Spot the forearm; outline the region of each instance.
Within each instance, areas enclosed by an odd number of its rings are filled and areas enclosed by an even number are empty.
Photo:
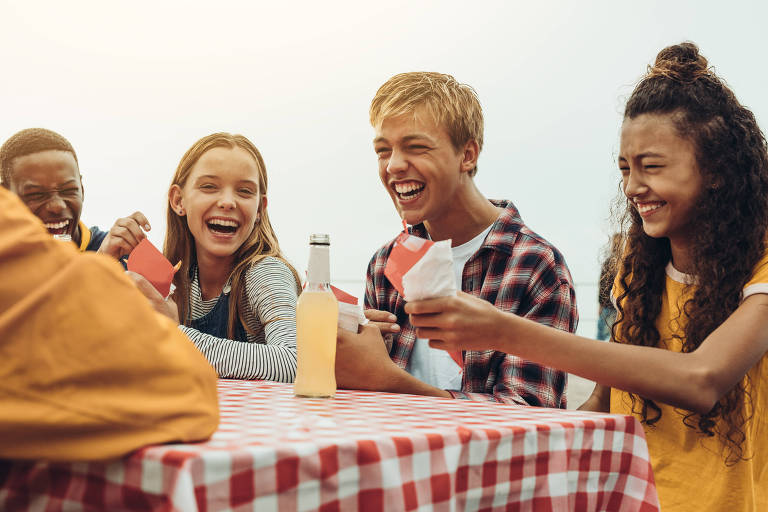
[[[610,406],[607,409],[599,400],[592,396],[590,396],[587,400],[578,407],[578,410],[584,411],[599,412],[609,412]]]
[[[484,401],[514,405],[521,405],[526,406],[531,405],[523,399],[520,395],[513,393],[496,394],[492,393],[468,392],[452,390],[448,392],[453,398],[478,401]]]
[[[398,371],[391,380],[391,386],[383,390],[384,391],[396,393],[429,396],[448,398],[452,398],[452,394],[445,390],[440,389],[425,383],[414,377],[404,370],[398,368]]]
[[[494,337],[496,350],[507,352],[596,381],[605,386],[618,388],[646,397],[690,410],[708,410],[707,405],[698,398],[702,387],[702,375],[694,353],[683,354],[656,348],[602,342],[581,337],[546,327],[518,317],[503,315],[498,324],[498,336]]]
[[[294,382],[296,369],[296,352],[294,347],[243,342],[215,337],[186,326],[179,327],[185,333],[205,357],[216,371],[219,377],[252,380],[271,380],[281,382]]]
[[[577,408],[581,410],[597,412],[609,412],[610,408],[610,396],[611,388],[596,384],[592,393],[586,401]]]

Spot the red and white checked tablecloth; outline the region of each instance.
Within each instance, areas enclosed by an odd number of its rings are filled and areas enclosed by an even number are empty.
[[[0,510],[177,510],[182,511],[257,510],[388,511],[405,510],[658,511],[658,501],[644,434],[639,422],[631,417],[416,396],[340,390],[335,399],[295,399],[291,385],[261,381],[220,380],[221,426],[207,443],[152,446],[120,460],[103,463],[13,463],[0,465]]]

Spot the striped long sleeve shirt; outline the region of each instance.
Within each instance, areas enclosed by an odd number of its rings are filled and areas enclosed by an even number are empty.
[[[296,311],[297,291],[293,274],[285,263],[277,258],[267,257],[251,267],[246,274],[246,298],[244,323],[256,334],[247,333],[248,343],[214,337],[187,326],[179,326],[209,361],[221,378],[273,380],[283,382],[293,382],[296,370]],[[199,281],[196,274],[190,285],[190,311],[193,319],[200,318],[209,312],[216,304],[218,297],[206,301],[202,299]],[[228,284],[224,289],[224,293],[228,293]]]

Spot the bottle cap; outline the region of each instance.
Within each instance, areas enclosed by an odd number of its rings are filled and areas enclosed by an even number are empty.
[[[310,235],[310,244],[319,245],[330,245],[330,238],[329,234],[314,233]]]

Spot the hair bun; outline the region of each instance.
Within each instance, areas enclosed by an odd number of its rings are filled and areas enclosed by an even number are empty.
[[[679,44],[667,47],[660,51],[657,56],[653,67],[649,67],[648,78],[656,76],[663,76],[675,80],[685,82],[691,82],[701,77],[710,75],[707,59],[699,54],[699,49],[693,42],[684,42]]]

